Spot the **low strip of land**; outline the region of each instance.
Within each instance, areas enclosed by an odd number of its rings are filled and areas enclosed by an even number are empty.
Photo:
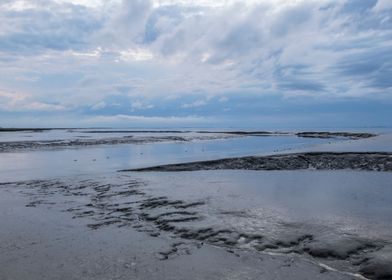
[[[208,170],[221,170],[225,169],[242,170],[299,170],[304,169],[335,170],[348,169],[357,170],[380,171],[392,171],[392,153],[384,152],[310,152],[306,153],[299,153],[278,155],[266,156],[255,156],[230,158],[207,161],[202,161],[176,164],[162,165],[144,168],[124,170],[122,171],[159,171],[168,172]]]
[[[299,137],[316,138],[335,138],[339,137],[353,139],[359,139],[370,138],[378,135],[370,133],[363,133],[343,132],[300,132],[295,134]]]

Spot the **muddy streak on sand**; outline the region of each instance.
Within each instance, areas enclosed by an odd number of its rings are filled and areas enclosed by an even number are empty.
[[[322,132],[314,131],[309,132],[302,132],[294,133],[298,137],[311,138],[346,138],[354,140],[361,139],[369,138],[377,136],[377,134],[370,133],[356,132],[332,132],[320,131]],[[249,136],[279,136],[292,135],[293,133],[287,132],[280,132],[258,131],[227,131],[223,133],[238,135]],[[207,131],[203,133],[208,133]],[[213,133],[218,133],[217,131]]]
[[[214,140],[235,137],[232,135],[222,135],[224,134],[214,135],[187,136],[135,136],[131,135],[122,137],[112,137],[100,139],[85,139],[87,138],[79,139],[53,140],[33,141],[20,141],[0,142],[0,152],[9,152],[25,150],[54,149],[76,147],[76,148],[103,145],[132,144],[142,144],[166,142],[184,142],[196,140]]]
[[[351,169],[356,170],[383,171],[392,171],[392,153],[383,152],[309,152],[307,153],[298,153],[256,157],[258,156],[230,158],[216,160],[193,162],[177,164],[163,165],[137,169],[121,170],[124,171],[154,171],[171,172],[186,171],[209,170],[221,170],[225,169],[240,170],[295,170],[308,169],[331,170]]]
[[[300,132],[295,134],[299,137],[312,138],[338,138],[340,137],[347,138],[355,140],[358,139],[362,139],[369,138],[377,136],[376,134],[368,133],[364,133],[344,132]]]
[[[62,211],[70,213],[73,217],[86,219],[86,225],[93,230],[98,230],[106,226],[130,227],[155,237],[165,232],[175,239],[170,250],[156,253],[159,259],[166,260],[180,254],[189,254],[205,243],[231,250],[246,250],[284,254],[296,254],[325,263],[340,270],[361,274],[372,279],[392,279],[392,245],[384,240],[372,240],[353,235],[337,233],[330,229],[313,229],[310,225],[282,224],[281,233],[276,236],[267,236],[260,228],[260,232],[248,229],[239,229],[234,225],[218,224],[210,220],[209,202],[201,200],[186,201],[165,196],[154,195],[146,182],[124,175],[117,174],[109,177],[83,180],[73,178],[67,179],[40,180],[3,184],[2,187],[9,187],[18,188],[23,195],[27,196],[31,200],[25,207],[47,207],[53,211],[53,207],[58,207]],[[224,215],[237,215],[227,211]]]

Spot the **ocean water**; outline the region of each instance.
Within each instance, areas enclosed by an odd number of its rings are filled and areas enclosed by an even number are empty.
[[[314,138],[301,138],[294,136],[270,136],[266,137],[248,136],[244,137],[226,138],[211,140],[196,140],[177,142],[163,142],[139,144],[127,144],[65,147],[53,149],[35,150],[18,150],[0,153],[0,182],[44,178],[77,174],[95,174],[105,172],[111,172],[122,169],[144,167],[163,164],[215,159],[229,157],[268,154],[293,150],[343,140],[320,139]],[[139,137],[142,133],[88,133],[84,130],[73,131],[67,130],[55,130],[42,132],[24,132],[0,133],[0,142],[27,141],[65,140],[80,139],[80,137],[88,137],[92,139],[98,139],[129,136],[133,135]],[[145,133],[141,135],[156,136],[179,135],[179,133]],[[192,132],[180,133],[181,136],[188,136],[192,139],[196,134]]]

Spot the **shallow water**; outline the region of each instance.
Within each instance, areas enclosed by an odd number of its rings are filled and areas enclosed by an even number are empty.
[[[92,146],[80,148],[66,148],[54,150],[46,150],[20,151],[0,153],[0,182],[21,180],[80,174],[94,174],[122,169],[144,167],[162,164],[213,159],[271,153],[281,151],[286,151],[290,149],[301,148],[319,144],[331,142],[331,139],[300,138],[293,136],[280,136],[258,137],[250,136],[212,140],[197,140],[186,142],[173,142],[141,144],[125,144]]]
[[[124,129],[52,129],[54,130],[32,131],[0,132],[0,142],[17,141],[35,141],[58,140],[92,139],[102,139],[111,137],[138,136],[164,136],[171,135],[180,136],[185,134],[188,135],[197,135],[200,133],[190,131],[167,132],[156,130],[157,131],[151,130],[150,132],[142,130]]]

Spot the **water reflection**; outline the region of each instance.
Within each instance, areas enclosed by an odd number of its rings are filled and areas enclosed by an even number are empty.
[[[234,156],[242,156],[269,153],[281,151],[329,142],[330,139],[299,138],[290,136],[278,137],[243,137],[218,140],[164,143],[117,145],[108,145],[84,148],[43,151],[29,151],[9,153],[0,153],[0,181],[11,181],[36,178],[43,178],[75,174],[82,174],[108,172],[120,169],[142,167],[160,164],[213,159]]]

